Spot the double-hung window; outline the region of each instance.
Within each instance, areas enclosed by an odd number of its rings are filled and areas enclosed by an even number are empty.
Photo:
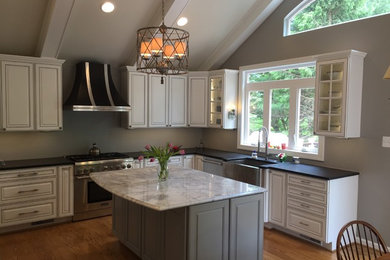
[[[238,148],[248,150],[257,150],[259,139],[262,148],[267,145],[271,153],[285,152],[289,155],[299,156],[303,158],[323,160],[324,138],[314,135],[315,71],[315,61],[306,61],[306,62],[284,65],[283,62],[279,65],[274,64],[270,67],[265,64],[261,65],[244,67],[240,69],[241,76],[240,95],[240,116],[238,140]],[[259,134],[259,130],[263,127],[267,127],[269,133],[268,144],[264,143],[263,136]]]

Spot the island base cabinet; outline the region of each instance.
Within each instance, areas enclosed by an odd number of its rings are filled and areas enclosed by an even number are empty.
[[[263,260],[263,244],[264,222],[264,194],[257,194],[259,195],[248,196],[231,199],[230,206],[230,231],[229,260],[248,260],[252,259]]]
[[[115,196],[113,206],[113,232],[121,242],[143,260],[212,260],[216,259],[223,260],[263,260],[263,238],[264,194],[257,194],[241,197],[163,211],[156,211]]]
[[[215,259],[226,260],[228,259],[228,249],[229,227],[229,200],[223,200],[189,207],[189,235],[188,260],[211,260]]]

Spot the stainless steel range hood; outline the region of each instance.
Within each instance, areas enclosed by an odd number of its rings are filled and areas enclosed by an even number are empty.
[[[64,106],[65,108],[69,108],[75,111],[117,111],[124,112],[132,110],[129,105],[119,94],[115,87],[111,76],[110,65],[92,62],[82,62],[77,64],[75,80],[72,91]]]

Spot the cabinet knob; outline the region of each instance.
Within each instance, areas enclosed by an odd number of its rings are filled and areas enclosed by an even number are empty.
[[[190,127],[190,124],[186,125],[189,127]]]
[[[166,125],[166,127],[169,127],[169,125]]]
[[[58,128],[61,130],[64,128],[60,127]]]

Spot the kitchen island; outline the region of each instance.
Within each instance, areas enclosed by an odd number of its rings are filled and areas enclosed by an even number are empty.
[[[113,193],[114,200],[113,215],[113,231],[119,240],[142,259],[197,260],[220,259],[262,259],[263,243],[263,211],[264,207],[263,188],[195,170],[177,167],[171,168],[168,180],[159,183],[155,168],[147,168],[95,173],[91,174],[91,178],[100,186]]]

